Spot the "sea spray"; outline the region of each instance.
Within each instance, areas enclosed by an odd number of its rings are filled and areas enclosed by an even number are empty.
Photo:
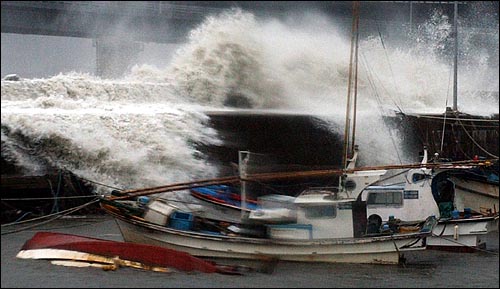
[[[265,72],[264,59],[262,44],[260,40],[261,28],[253,15],[248,13],[244,13],[240,10],[232,10],[217,17],[213,16],[208,17],[204,23],[190,33],[189,42],[180,48],[174,56],[171,66],[168,72],[172,74],[179,92],[199,103],[220,107],[232,102],[234,97],[238,97],[245,101],[245,106],[254,108],[276,106],[279,100],[275,99],[279,90]]]
[[[42,174],[46,168],[67,169],[83,178],[121,188],[138,188],[216,176],[218,171],[196,147],[196,143],[211,146],[223,145],[216,132],[210,128],[205,111],[249,109],[265,114],[266,110],[279,111],[289,114],[309,114],[322,119],[322,125],[329,124],[331,133],[342,136],[345,117],[350,41],[338,32],[338,26],[323,15],[317,14],[297,19],[292,25],[272,18],[262,19],[241,10],[230,10],[219,15],[211,16],[190,34],[189,41],[177,51],[170,66],[165,69],[159,69],[151,65],[136,66],[123,79],[109,80],[78,73],[62,74],[46,79],[23,79],[19,81],[2,81],[2,156],[25,169],[28,174]],[[442,50],[449,47],[449,19],[437,13],[421,34],[397,43],[383,43],[384,38],[377,35],[361,39],[357,104],[358,113],[356,139],[360,147],[360,164],[378,165],[415,160],[416,156],[404,155],[401,148],[403,138],[386,126],[382,116],[401,110],[405,112],[443,112],[446,102],[450,103],[450,57]],[[462,38],[469,54],[479,61],[477,66],[471,64],[459,71],[459,91],[498,90],[498,66],[492,67],[485,50],[473,50],[471,39]],[[459,110],[483,114],[498,113],[498,97],[479,98],[477,93],[471,93],[472,99],[461,95]],[[433,27],[440,32],[432,33]]]
[[[102,81],[85,75],[59,75],[50,79],[24,80],[2,84],[2,156],[25,169],[27,174],[43,174],[45,169],[52,168],[68,170],[83,178],[121,188],[132,188],[156,185],[179,180],[188,180],[192,178],[216,176],[218,170],[210,166],[194,146],[198,143],[214,145],[219,142],[213,129],[206,126],[208,119],[198,105],[177,99],[164,84],[147,84],[143,83]],[[171,99],[177,100],[174,104]]]

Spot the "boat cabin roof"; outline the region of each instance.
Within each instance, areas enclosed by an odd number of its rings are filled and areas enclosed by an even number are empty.
[[[349,198],[337,199],[331,194],[323,193],[321,194],[309,194],[301,195],[296,198],[294,202],[296,204],[301,205],[328,204],[343,203],[352,202],[356,200],[353,198]]]
[[[385,190],[383,191],[392,190],[404,190],[404,186],[398,185],[392,185],[388,186],[370,186],[365,189],[366,190]]]

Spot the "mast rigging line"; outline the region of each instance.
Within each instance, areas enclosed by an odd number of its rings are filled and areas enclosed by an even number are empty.
[[[364,65],[367,72],[367,78],[368,82],[372,88],[376,99],[378,108],[382,115],[386,115],[383,108],[381,98],[378,92],[377,91],[373,78],[373,73],[371,69],[369,67],[367,63],[366,57],[362,52],[362,60]],[[400,164],[402,164],[401,155],[400,157],[399,151],[394,140],[394,138],[391,130],[386,124],[385,126],[387,129],[390,136],[391,142],[397,155]],[[401,110],[399,111],[403,113]]]
[[[377,29],[380,41],[381,41],[382,47],[388,63],[389,69],[390,70],[395,89],[397,94],[396,94],[400,104],[402,103],[402,102],[399,96],[399,92],[398,87],[395,81],[394,73],[390,62],[389,59],[385,45],[383,40],[382,35],[380,31],[380,26],[378,22],[377,23]],[[400,106],[399,106],[395,100],[393,100],[394,103],[398,110],[402,113],[403,113],[403,111]]]
[[[443,151],[444,142],[446,125],[447,114],[445,113],[444,115],[442,131],[442,135],[440,147],[440,151],[439,151],[442,155]],[[447,93],[445,103],[445,108],[448,107],[448,100],[450,87],[451,79],[452,79],[451,74],[452,74],[450,69]]]

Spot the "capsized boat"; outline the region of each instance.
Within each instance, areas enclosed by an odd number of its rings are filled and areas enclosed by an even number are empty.
[[[171,272],[175,270],[191,272],[238,274],[240,269],[236,267],[231,268],[202,260],[184,252],[174,250],[150,245],[129,243],[54,232],[37,232],[30,240],[26,241],[18,253],[16,257],[23,259],[41,259],[52,260],[53,264],[61,265],[83,267],[99,267],[106,270],[114,270],[119,267],[128,267],[161,272]]]
[[[429,214],[438,217],[438,223],[433,230],[433,236],[427,238],[427,248],[453,251],[474,252],[481,248],[486,248],[485,234],[498,230],[498,222],[499,216],[498,212],[486,211],[481,212],[466,208],[462,210],[457,210],[457,198],[454,184],[449,177],[461,171],[469,170],[471,166],[441,164],[433,169],[424,167],[416,169],[410,169],[404,176],[404,183],[392,185],[372,185],[363,190],[360,196],[361,200],[366,202],[369,222],[373,227],[379,228],[385,224],[389,229],[394,223],[424,220]],[[427,163],[427,149],[424,150],[423,166]]]

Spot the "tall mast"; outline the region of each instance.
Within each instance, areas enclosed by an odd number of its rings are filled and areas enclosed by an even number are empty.
[[[458,40],[457,25],[458,5],[458,1],[454,1],[454,23],[453,27],[454,41],[454,75],[453,96],[453,111],[457,112],[457,82],[458,60]]]
[[[358,32],[359,14],[359,1],[353,1],[353,21],[352,25],[351,46],[349,69],[348,86],[347,93],[346,116],[345,128],[344,137],[343,160],[342,164],[343,168],[347,168],[348,162],[348,154],[353,151],[354,145],[355,112],[352,107],[354,104],[354,110],[356,106],[356,95],[357,91],[356,87],[357,83],[357,52],[358,54],[357,45],[358,37],[357,30]],[[353,57],[355,63],[354,87],[355,99],[353,104],[351,102],[352,97],[351,94],[351,90],[353,79]],[[349,140],[352,132],[352,142],[350,147]],[[351,120],[351,114],[354,114],[354,120]],[[353,125],[351,129],[351,121],[353,121]]]
[[[358,46],[359,38],[359,1],[357,8],[356,6],[355,17],[355,47],[354,64],[355,68],[354,73],[354,83],[353,106],[353,120],[352,129],[351,152],[351,156],[353,156],[355,147],[355,138],[356,124],[357,108],[357,104],[358,70],[358,50],[359,44]]]

